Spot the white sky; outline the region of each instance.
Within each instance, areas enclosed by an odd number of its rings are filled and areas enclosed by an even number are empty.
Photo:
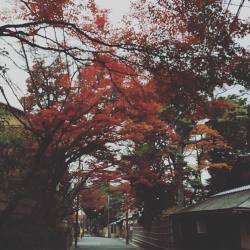
[[[96,0],[97,4],[102,8],[106,8],[110,9],[110,19],[114,24],[120,21],[123,15],[125,15],[129,10],[130,4],[130,0]]]
[[[96,0],[97,4],[102,8],[105,8],[110,9],[110,22],[114,25],[118,25],[124,15],[126,15],[129,11],[130,4],[131,0]],[[25,79],[27,76],[21,71],[16,69],[15,70],[13,66],[11,66],[12,70],[11,75],[14,81],[21,89],[25,89]],[[246,7],[242,8],[240,15],[240,17],[244,18],[245,19],[250,19],[250,4],[249,0],[244,3]],[[9,97],[10,102],[14,106],[18,106],[18,101],[12,96],[10,91],[5,87],[5,90]],[[244,46],[249,48],[250,50],[250,36],[241,41],[241,42]],[[7,5],[11,2],[8,0],[0,0],[0,8]],[[238,5],[242,1],[240,0],[232,0],[231,3],[233,5]],[[231,6],[230,9],[235,14],[238,8],[237,6]],[[4,46],[3,45],[1,41],[0,42],[0,47]],[[0,95],[0,101],[3,101],[3,99]],[[18,58],[15,58],[16,61],[18,61]],[[1,85],[3,83],[1,82],[0,82]]]

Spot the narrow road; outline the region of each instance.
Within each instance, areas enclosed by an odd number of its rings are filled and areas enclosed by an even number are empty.
[[[124,241],[117,239],[104,238],[94,237],[86,237],[79,241],[78,243],[78,247],[75,249],[73,247],[73,250],[139,250],[140,249],[130,245],[127,246]]]

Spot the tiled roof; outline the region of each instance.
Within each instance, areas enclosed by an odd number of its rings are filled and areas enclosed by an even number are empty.
[[[216,194],[203,201],[191,206],[182,209],[177,211],[175,214],[182,214],[198,212],[210,212],[215,211],[232,210],[249,209],[250,212],[250,185],[249,185],[237,188]]]
[[[5,108],[3,109],[9,110],[15,112],[15,113],[20,115],[23,116],[24,115],[24,111],[20,109],[15,107],[9,106],[6,104],[2,102],[0,102],[0,108]]]

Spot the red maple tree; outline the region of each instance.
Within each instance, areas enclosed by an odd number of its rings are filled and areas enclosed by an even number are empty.
[[[213,119],[220,116],[225,110],[233,108],[231,104],[217,97],[215,90],[226,85],[233,86],[239,83],[249,89],[249,75],[245,67],[249,64],[249,52],[243,47],[238,44],[237,37],[245,37],[249,32],[249,25],[246,21],[237,19],[229,12],[223,9],[221,1],[199,1],[195,0],[189,1],[168,1],[163,0],[155,1],[147,0],[145,1],[134,1],[133,13],[125,21],[126,27],[123,32],[127,34],[127,39],[133,39],[142,48],[129,56],[139,65],[143,65],[144,70],[147,70],[148,78],[155,82],[155,91],[162,105],[161,118],[170,128],[172,133],[176,137],[171,140],[163,140],[164,136],[157,141],[157,132],[149,139],[139,143],[139,148],[145,146],[151,148],[146,153],[158,152],[161,164],[166,173],[173,170],[172,176],[177,195],[176,204],[182,208],[185,202],[183,182],[185,178],[185,171],[187,164],[185,157],[190,143],[190,134],[200,121],[207,119]],[[145,156],[148,163],[144,165],[154,169],[154,164]],[[152,139],[158,143],[152,145]],[[217,147],[216,143],[208,145]],[[222,167],[217,165],[212,167]]]

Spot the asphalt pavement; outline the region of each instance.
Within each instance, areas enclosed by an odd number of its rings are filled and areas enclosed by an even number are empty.
[[[84,237],[83,239],[78,242],[78,247],[75,249],[73,247],[73,250],[139,250],[140,249],[136,247],[131,245],[126,245],[124,240],[116,239],[105,238],[95,237]]]

